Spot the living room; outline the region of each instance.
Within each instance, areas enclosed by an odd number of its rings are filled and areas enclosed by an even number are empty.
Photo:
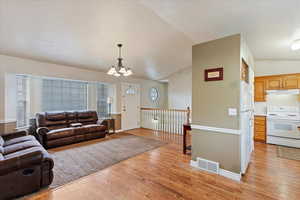
[[[187,2],[178,0],[156,1],[139,0],[125,1],[84,0],[72,1],[0,0],[0,199],[187,199],[296,199],[300,196],[299,171],[300,152],[296,138],[289,138],[286,143],[272,143],[269,137],[274,137],[269,121],[275,113],[270,113],[270,97],[276,93],[291,93],[293,100],[300,95],[300,55],[299,28],[297,22],[299,2],[295,0],[288,4],[280,1],[222,2],[204,0]],[[279,108],[290,109],[288,125],[300,137],[299,127],[293,126],[300,121],[299,101],[283,103],[297,107],[293,111],[285,104]],[[284,18],[277,13],[285,13]],[[280,137],[283,142],[287,137]]]

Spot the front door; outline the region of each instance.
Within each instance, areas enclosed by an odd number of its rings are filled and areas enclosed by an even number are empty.
[[[122,83],[122,118],[121,122],[122,126],[122,130],[128,130],[138,128],[140,127],[140,86],[136,84]]]

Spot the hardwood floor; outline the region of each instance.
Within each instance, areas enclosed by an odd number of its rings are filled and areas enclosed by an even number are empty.
[[[217,199],[224,199],[228,200],[239,199],[275,199],[292,200],[300,199],[300,161],[287,160],[277,157],[275,146],[258,143],[255,144],[255,152],[253,153],[251,163],[246,174],[240,183],[226,178],[194,169],[189,164],[191,156],[182,154],[181,141],[181,137],[173,137],[143,129],[137,129],[127,132],[137,135],[167,141],[168,144],[157,149],[139,155],[66,185],[51,191],[46,191],[28,198],[31,199],[39,199],[56,200],[60,199],[85,200],[141,200],[147,199],[160,200],[167,200],[184,199],[188,200]],[[118,137],[118,134],[110,138]]]

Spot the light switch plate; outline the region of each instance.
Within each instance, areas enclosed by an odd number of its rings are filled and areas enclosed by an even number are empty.
[[[237,116],[237,109],[235,108],[229,108],[228,111],[228,115],[231,116]]]

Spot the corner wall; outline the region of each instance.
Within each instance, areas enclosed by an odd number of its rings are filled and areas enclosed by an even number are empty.
[[[192,88],[192,124],[194,125],[233,130],[239,130],[239,115],[235,116],[228,116],[228,108],[236,108],[238,111],[240,107],[240,90],[241,36],[239,35],[232,36],[204,43],[193,46]],[[241,169],[240,152],[240,136],[235,134],[225,133],[196,129],[192,129],[192,159],[194,160],[198,157],[200,157],[220,163],[220,168],[233,172],[240,173]],[[204,69],[224,67],[224,80],[207,82],[204,81]]]
[[[192,67],[190,67],[175,73],[168,77],[168,105],[170,109],[186,109],[187,107],[191,107],[192,101]]]

